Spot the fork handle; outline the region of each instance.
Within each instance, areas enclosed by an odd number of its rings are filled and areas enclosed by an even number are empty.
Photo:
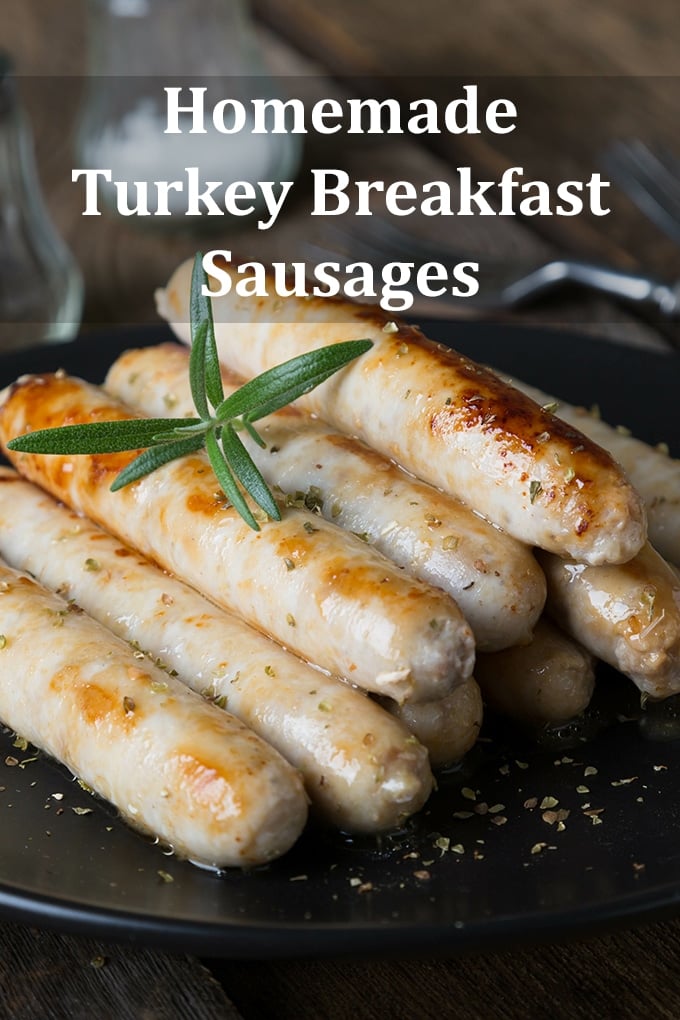
[[[680,316],[680,282],[668,283],[649,276],[578,260],[565,259],[554,261],[551,265],[560,279],[598,292],[622,299],[630,303],[654,308],[666,317],[673,318]]]

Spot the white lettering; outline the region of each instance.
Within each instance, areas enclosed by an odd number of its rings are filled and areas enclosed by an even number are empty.
[[[342,129],[342,123],[336,123],[332,126],[327,125],[327,120],[341,121],[343,115],[341,103],[339,101],[331,99],[327,99],[319,101],[313,105],[311,113],[312,129],[319,134],[332,134],[336,133]]]
[[[341,287],[338,277],[340,270],[339,263],[328,261],[317,264],[314,270],[314,276],[320,286],[314,286],[312,293],[317,297],[335,297],[340,293]]]
[[[254,201],[257,197],[257,190],[251,182],[243,181],[234,181],[225,188],[224,197],[224,206],[228,214],[238,216],[245,216],[251,214],[255,208]],[[245,202],[251,203],[244,206],[240,204]]]
[[[143,216],[150,216],[148,204],[148,182],[144,181],[134,181],[131,186],[128,182],[120,181],[113,182],[116,193],[116,208],[119,215],[126,216],[136,215]],[[135,190],[137,200],[135,205],[131,206],[129,202],[129,196],[132,186]]]
[[[357,99],[351,98],[346,101],[350,111],[349,125],[347,129],[347,134],[404,134],[401,125],[401,112],[400,103],[395,99],[388,99],[381,102],[375,99]],[[384,113],[388,115],[388,129],[383,128],[382,123]],[[368,127],[365,128],[363,114],[365,110],[368,114]]]
[[[521,215],[531,216],[535,215],[552,216],[550,188],[546,181],[536,180],[523,184],[521,190],[523,195],[529,196],[522,199],[519,205],[519,211]]]
[[[76,183],[82,175],[85,177],[85,193],[86,201],[82,216],[101,216],[98,204],[97,178],[100,177],[107,182],[111,183],[112,175],[111,170],[99,169],[74,169],[72,172],[72,183]]]
[[[557,196],[562,202],[555,207],[557,214],[563,216],[572,216],[581,213],[583,209],[583,199],[577,195],[583,191],[583,182],[573,181],[567,181],[559,184],[557,188]]]
[[[385,194],[385,203],[387,211],[393,215],[398,216],[402,216],[409,215],[415,211],[416,207],[413,203],[417,198],[417,191],[415,187],[411,182],[405,181],[397,181],[389,185]],[[410,203],[406,208],[402,208],[401,203],[407,201]]]
[[[154,184],[157,194],[157,206],[153,215],[162,216],[171,216],[172,212],[169,207],[169,193],[172,191],[183,192],[183,183],[180,181],[155,181]]]
[[[264,265],[258,262],[250,262],[238,265],[237,272],[242,275],[245,275],[247,271],[251,271],[251,278],[239,279],[236,283],[235,290],[238,295],[244,297],[268,297],[266,271]]]
[[[604,208],[601,203],[601,193],[604,188],[609,188],[612,184],[607,181],[603,181],[600,173],[594,173],[584,187],[589,191],[590,201],[590,212],[597,216],[603,216],[607,215],[611,212],[611,208]]]
[[[418,267],[416,278],[416,282],[417,290],[426,297],[436,297],[444,294],[446,290],[445,286],[435,288],[430,285],[435,282],[442,283],[448,280],[448,273],[445,266],[437,262],[427,262]]]
[[[512,119],[516,119],[517,115],[517,110],[515,104],[508,100],[503,99],[499,99],[491,102],[487,108],[486,115],[486,123],[489,130],[496,134],[506,134],[515,130],[517,124],[513,123],[503,128],[499,123],[499,118]]]
[[[466,289],[462,289],[458,287],[452,287],[452,294],[457,297],[471,297],[478,293],[479,289],[479,282],[474,274],[479,272],[479,263],[475,262],[462,262],[454,265],[453,275],[454,279],[461,284],[465,285]]]
[[[345,192],[350,182],[349,176],[345,171],[337,170],[325,170],[313,169],[312,174],[314,181],[314,203],[311,216],[340,215],[347,212],[350,204],[349,199]],[[336,201],[334,208],[329,208],[327,198],[334,197]],[[326,179],[335,177],[335,185],[328,184]]]
[[[474,215],[475,211],[471,208],[473,202],[477,207],[477,211],[482,215],[495,215],[494,209],[483,196],[495,183],[491,181],[475,182],[474,191],[470,167],[457,167],[460,181],[460,188],[459,215]]]
[[[380,306],[391,311],[406,311],[413,305],[413,295],[410,289],[405,289],[405,285],[409,283],[414,266],[414,262],[391,262],[384,266],[382,272],[383,289]]]
[[[464,86],[465,98],[458,99],[447,104],[444,117],[447,131],[453,134],[479,134],[477,105],[478,99],[477,93],[478,89],[476,85]],[[458,119],[460,113],[462,120]]]
[[[372,216],[370,197],[371,192],[382,193],[385,189],[385,183],[382,181],[358,181],[354,183],[358,192],[357,208],[354,214],[358,216]]]
[[[224,215],[224,209],[219,206],[212,197],[212,193],[224,182],[217,181],[206,181],[202,191],[200,190],[199,167],[186,167],[185,171],[187,175],[187,201],[186,216],[202,216],[200,205],[204,205],[209,216],[217,216]]]
[[[274,288],[277,295],[281,297],[303,297],[307,295],[306,282],[306,266],[304,262],[272,262],[274,277]]]
[[[409,109],[414,113],[408,120],[408,131],[413,134],[440,134],[441,131],[438,125],[438,111],[436,102],[432,99],[425,98],[411,102]],[[421,106],[423,109],[423,113],[418,112]]]
[[[227,135],[231,135],[239,133],[244,129],[247,121],[247,117],[245,107],[241,102],[231,99],[224,99],[216,104],[213,110],[212,118],[215,129],[220,133]],[[226,114],[229,110],[229,118],[227,119]]]
[[[192,113],[192,127],[189,132],[205,134],[206,130],[204,126],[204,106],[206,87],[192,87],[188,90],[192,93],[193,103],[189,106],[179,106],[180,93],[184,90],[180,87],[166,87],[165,90],[167,98],[166,109],[167,116],[165,134],[181,134],[182,130],[179,126],[179,113]]]
[[[285,101],[281,99],[254,99],[252,102],[254,114],[254,123],[251,134],[284,134],[288,133],[297,134],[307,134],[305,123],[305,107],[303,101],[299,99],[292,99]],[[270,110],[273,116],[273,127],[267,125],[267,114]],[[290,112],[293,118],[292,126],[286,123]]]
[[[374,270],[372,265],[367,262],[358,262],[349,264],[344,268],[348,278],[345,283],[344,290],[346,295],[353,298],[370,297],[377,297],[374,285]]]
[[[453,215],[453,211],[451,203],[451,189],[447,182],[441,181],[426,182],[423,186],[423,194],[432,195],[431,198],[424,199],[421,205],[421,210],[424,215],[429,216],[438,216],[442,215],[449,216]]]
[[[505,170],[502,176],[500,185],[501,197],[500,215],[514,215],[514,200],[513,189],[517,189],[519,181],[515,178],[523,176],[524,172],[523,167],[510,167]]]
[[[202,296],[207,297],[222,297],[229,293],[231,288],[231,277],[228,271],[224,268],[224,263],[228,265],[231,261],[232,255],[231,251],[218,249],[205,252],[202,261],[202,266],[208,277],[220,283],[218,289],[212,289],[207,285],[202,285]],[[218,266],[218,261],[223,264]]]
[[[270,229],[276,221],[290,191],[293,185],[293,181],[284,181],[278,182],[264,181],[258,183],[264,199],[269,216],[267,220],[262,219],[258,220],[258,229],[263,230]],[[280,193],[277,200],[275,192],[275,187],[280,187]]]

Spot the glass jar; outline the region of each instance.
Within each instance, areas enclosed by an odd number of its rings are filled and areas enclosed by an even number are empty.
[[[0,352],[32,346],[42,342],[61,342],[71,340],[77,333],[82,312],[83,287],[81,274],[67,247],[56,231],[43,201],[36,169],[31,132],[20,105],[11,59],[0,51]]]
[[[232,182],[282,181],[293,177],[300,163],[300,137],[289,134],[251,134],[247,127],[235,134],[226,134],[216,130],[211,115],[214,105],[227,97],[248,106],[251,98],[275,98],[278,93],[259,56],[245,0],[204,0],[194,5],[182,0],[88,0],[89,24],[89,79],[77,137],[78,168],[110,170],[112,180],[146,184],[148,216],[135,203],[139,196],[137,188],[127,188],[124,210],[114,184],[98,177],[99,196],[109,208],[153,227],[222,229],[244,221],[228,214],[187,216],[187,191],[169,190],[165,200],[169,212],[159,216],[155,181],[186,181],[186,167],[198,167],[201,182],[220,181],[217,197]],[[181,89],[179,106],[191,103],[190,88],[204,88],[205,133],[188,133],[193,124],[192,115],[180,113],[181,134],[167,134],[167,86]],[[249,220],[263,209],[263,199],[257,194]]]

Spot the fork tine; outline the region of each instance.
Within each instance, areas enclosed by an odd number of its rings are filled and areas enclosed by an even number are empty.
[[[657,185],[674,200],[680,200],[680,164],[664,149],[653,150],[643,142],[639,141],[635,143],[630,143],[627,150],[631,164],[637,165],[641,177],[648,181],[652,185]]]
[[[674,241],[680,244],[680,167],[669,153],[654,152],[642,142],[638,141],[615,143],[605,154],[603,161],[606,169],[646,216]]]

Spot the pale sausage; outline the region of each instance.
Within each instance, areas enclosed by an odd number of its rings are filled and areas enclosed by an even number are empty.
[[[592,653],[632,679],[645,694],[655,698],[664,698],[680,692],[680,584],[675,573],[648,543],[638,556],[625,565],[595,567],[542,554],[541,561],[548,580],[548,610],[565,630]]]
[[[114,804],[130,824],[171,844],[179,854],[215,867],[263,865],[288,850],[301,833],[307,814],[306,797],[298,773],[272,748],[228,713],[222,712],[154,665],[136,659],[131,648],[72,605],[0,561],[0,719],[22,736],[62,762],[96,792]]]
[[[381,702],[388,711],[403,723],[428,751],[433,768],[440,768],[459,762],[476,742],[481,727],[483,712],[482,696],[478,684],[471,678],[445,697],[436,701],[414,704],[398,705],[383,698]]]
[[[587,708],[593,693],[595,680],[593,656],[545,619],[540,619],[529,644],[493,654],[479,656],[476,667],[476,674],[486,704],[497,712],[519,721],[542,725],[563,723],[579,715]]]
[[[139,661],[147,654],[207,698],[228,709],[272,745],[300,771],[317,814],[342,829],[357,832],[381,831],[399,825],[424,804],[432,785],[425,752],[403,727],[357,690],[306,665],[272,641],[163,572],[85,518],[79,517],[9,469],[0,468],[0,555],[75,602],[114,633],[131,643]]]

